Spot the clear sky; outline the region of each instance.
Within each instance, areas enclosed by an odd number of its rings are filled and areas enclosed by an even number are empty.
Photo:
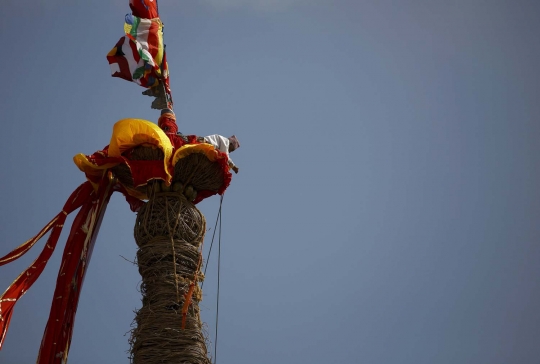
[[[331,363],[402,364],[536,364],[540,355],[540,156],[540,23],[540,1],[464,0],[189,0],[159,0],[179,129],[188,134],[237,134],[242,146],[232,157],[240,168],[224,198],[218,360],[220,364]],[[71,192],[85,179],[71,160],[76,153],[90,154],[108,144],[114,122],[129,116],[156,121],[158,115],[138,85],[111,77],[105,56],[123,34],[123,17],[129,11],[128,0],[3,0],[0,21],[1,66],[0,114],[2,142],[0,146],[0,256],[36,234],[60,209]],[[70,355],[71,364],[128,364],[128,330],[140,301],[138,269],[121,257],[134,260],[136,248],[132,234],[135,217],[121,195],[114,195],[107,211],[82,292]],[[63,247],[60,243],[45,272],[18,304],[0,358],[2,364],[34,363],[46,322]],[[216,255],[211,258],[202,309],[212,343],[215,325]],[[42,242],[26,258],[0,268],[0,291],[4,290],[36,256]],[[199,205],[213,229],[220,198],[215,197]]]

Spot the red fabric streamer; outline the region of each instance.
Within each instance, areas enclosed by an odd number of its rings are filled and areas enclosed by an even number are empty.
[[[4,265],[17,259],[23,255],[42,237],[49,231],[51,232],[46,244],[39,256],[8,288],[0,298],[0,349],[5,338],[15,305],[38,278],[43,271],[56,246],[67,216],[76,209],[80,209],[73,223],[70,234],[67,240],[58,276],[49,318],[44,334],[37,362],[39,364],[60,364],[66,361],[72,335],[74,320],[79,298],[87,267],[89,263],[93,248],[106,207],[113,190],[113,180],[107,177],[102,179],[96,193],[90,182],[85,182],[74,191],[68,199],[61,212],[57,215],[34,237],[0,259],[0,265]]]
[[[36,260],[24,271],[19,276],[0,297],[0,350],[6,335],[13,312],[14,306],[38,278],[43,271],[56,246],[57,242],[62,230],[67,215],[88,202],[93,191],[93,187],[89,182],[85,182],[76,189],[68,199],[64,206],[62,211],[57,215],[34,237],[0,259],[0,265],[6,264],[15,260],[23,255],[45,234],[52,229],[52,231],[42,251]]]
[[[89,263],[97,235],[110,197],[113,191],[112,182],[109,178],[103,178],[97,193],[92,192],[91,199],[82,206],[73,223],[70,234],[67,240],[57,280],[49,317],[42,341],[38,357],[37,364],[59,364],[67,362],[68,355],[79,298],[87,268]]]

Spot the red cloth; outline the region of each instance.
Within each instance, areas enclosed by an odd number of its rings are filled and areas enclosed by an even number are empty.
[[[67,362],[67,358],[71,340],[77,307],[87,268],[89,264],[96,238],[110,197],[113,191],[112,182],[107,178],[103,178],[97,192],[92,193],[89,200],[82,206],[73,223],[70,234],[67,240],[57,280],[49,317],[42,341],[38,357],[37,364],[61,364]]]
[[[80,209],[73,223],[70,234],[67,240],[58,276],[49,318],[42,341],[37,364],[60,364],[66,361],[72,334],[75,315],[84,278],[103,216],[109,199],[113,191],[112,181],[108,178],[103,178],[96,193],[90,182],[85,182],[74,191],[68,199],[62,211],[54,218],[33,238],[0,259],[0,265],[7,264],[23,255],[46,233],[51,230],[47,243],[38,257],[8,288],[0,298],[0,348],[5,338],[13,312],[16,303],[40,276],[55,248],[67,215],[79,208]]]
[[[156,179],[167,180],[167,175],[165,171],[164,166],[163,160],[130,160],[126,158],[125,163],[130,169],[133,181],[135,187],[146,185],[149,180]]]
[[[130,7],[134,16],[150,19],[159,17],[158,13],[157,4],[157,0],[152,1],[150,0],[130,0]]]
[[[167,174],[164,168],[163,160],[130,160],[130,153],[132,150],[125,151],[121,157],[110,157],[108,154],[108,145],[103,150],[95,152],[94,154],[87,156],[88,160],[97,166],[102,166],[115,163],[124,164],[129,168],[133,179],[133,183],[135,187],[145,185],[150,179],[158,179],[167,180]],[[92,182],[96,184],[101,182],[102,174],[92,174],[86,173],[86,177]]]
[[[83,205],[90,203],[93,192],[93,187],[89,182],[85,182],[72,193],[66,202],[61,212],[57,215],[34,237],[5,256],[0,259],[0,266],[8,263],[17,259],[23,255],[46,233],[52,229],[51,233],[42,251],[38,257],[8,288],[0,298],[0,348],[1,348],[6,335],[13,312],[14,307],[17,302],[38,278],[44,269],[55,248],[63,227],[67,215]]]
[[[183,135],[185,136],[178,135],[178,127],[175,121],[170,119],[160,117],[158,123],[159,127],[163,130],[168,137],[175,150],[179,149],[181,147],[186,144],[198,144],[197,137],[196,135]]]

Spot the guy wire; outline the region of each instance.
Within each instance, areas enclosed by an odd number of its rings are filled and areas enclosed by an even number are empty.
[[[204,272],[204,276],[206,276],[206,273],[213,244],[215,236],[216,228],[217,228],[218,220],[220,220],[221,215],[222,203],[224,194],[223,196],[222,194],[220,201],[220,205],[216,219],[216,221],[212,238],[208,254],[207,253],[207,257]],[[204,285],[204,280],[201,284],[201,289],[202,289]]]
[[[218,273],[217,286],[216,321],[215,338],[214,351],[214,364],[218,363],[217,362],[217,352],[218,332],[218,327],[219,307],[220,285],[220,266],[221,244],[221,230],[222,232],[221,224],[222,219],[221,217],[221,212],[219,215],[219,227],[218,250]],[[221,205],[223,197],[222,194],[220,205],[220,213],[221,211]]]

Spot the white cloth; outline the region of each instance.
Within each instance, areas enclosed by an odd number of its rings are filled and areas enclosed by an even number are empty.
[[[224,153],[228,156],[229,164],[233,166],[235,166],[234,162],[232,160],[229,155],[229,146],[230,142],[228,138],[217,134],[206,136],[205,135],[204,139],[206,143],[212,144],[215,148]]]

